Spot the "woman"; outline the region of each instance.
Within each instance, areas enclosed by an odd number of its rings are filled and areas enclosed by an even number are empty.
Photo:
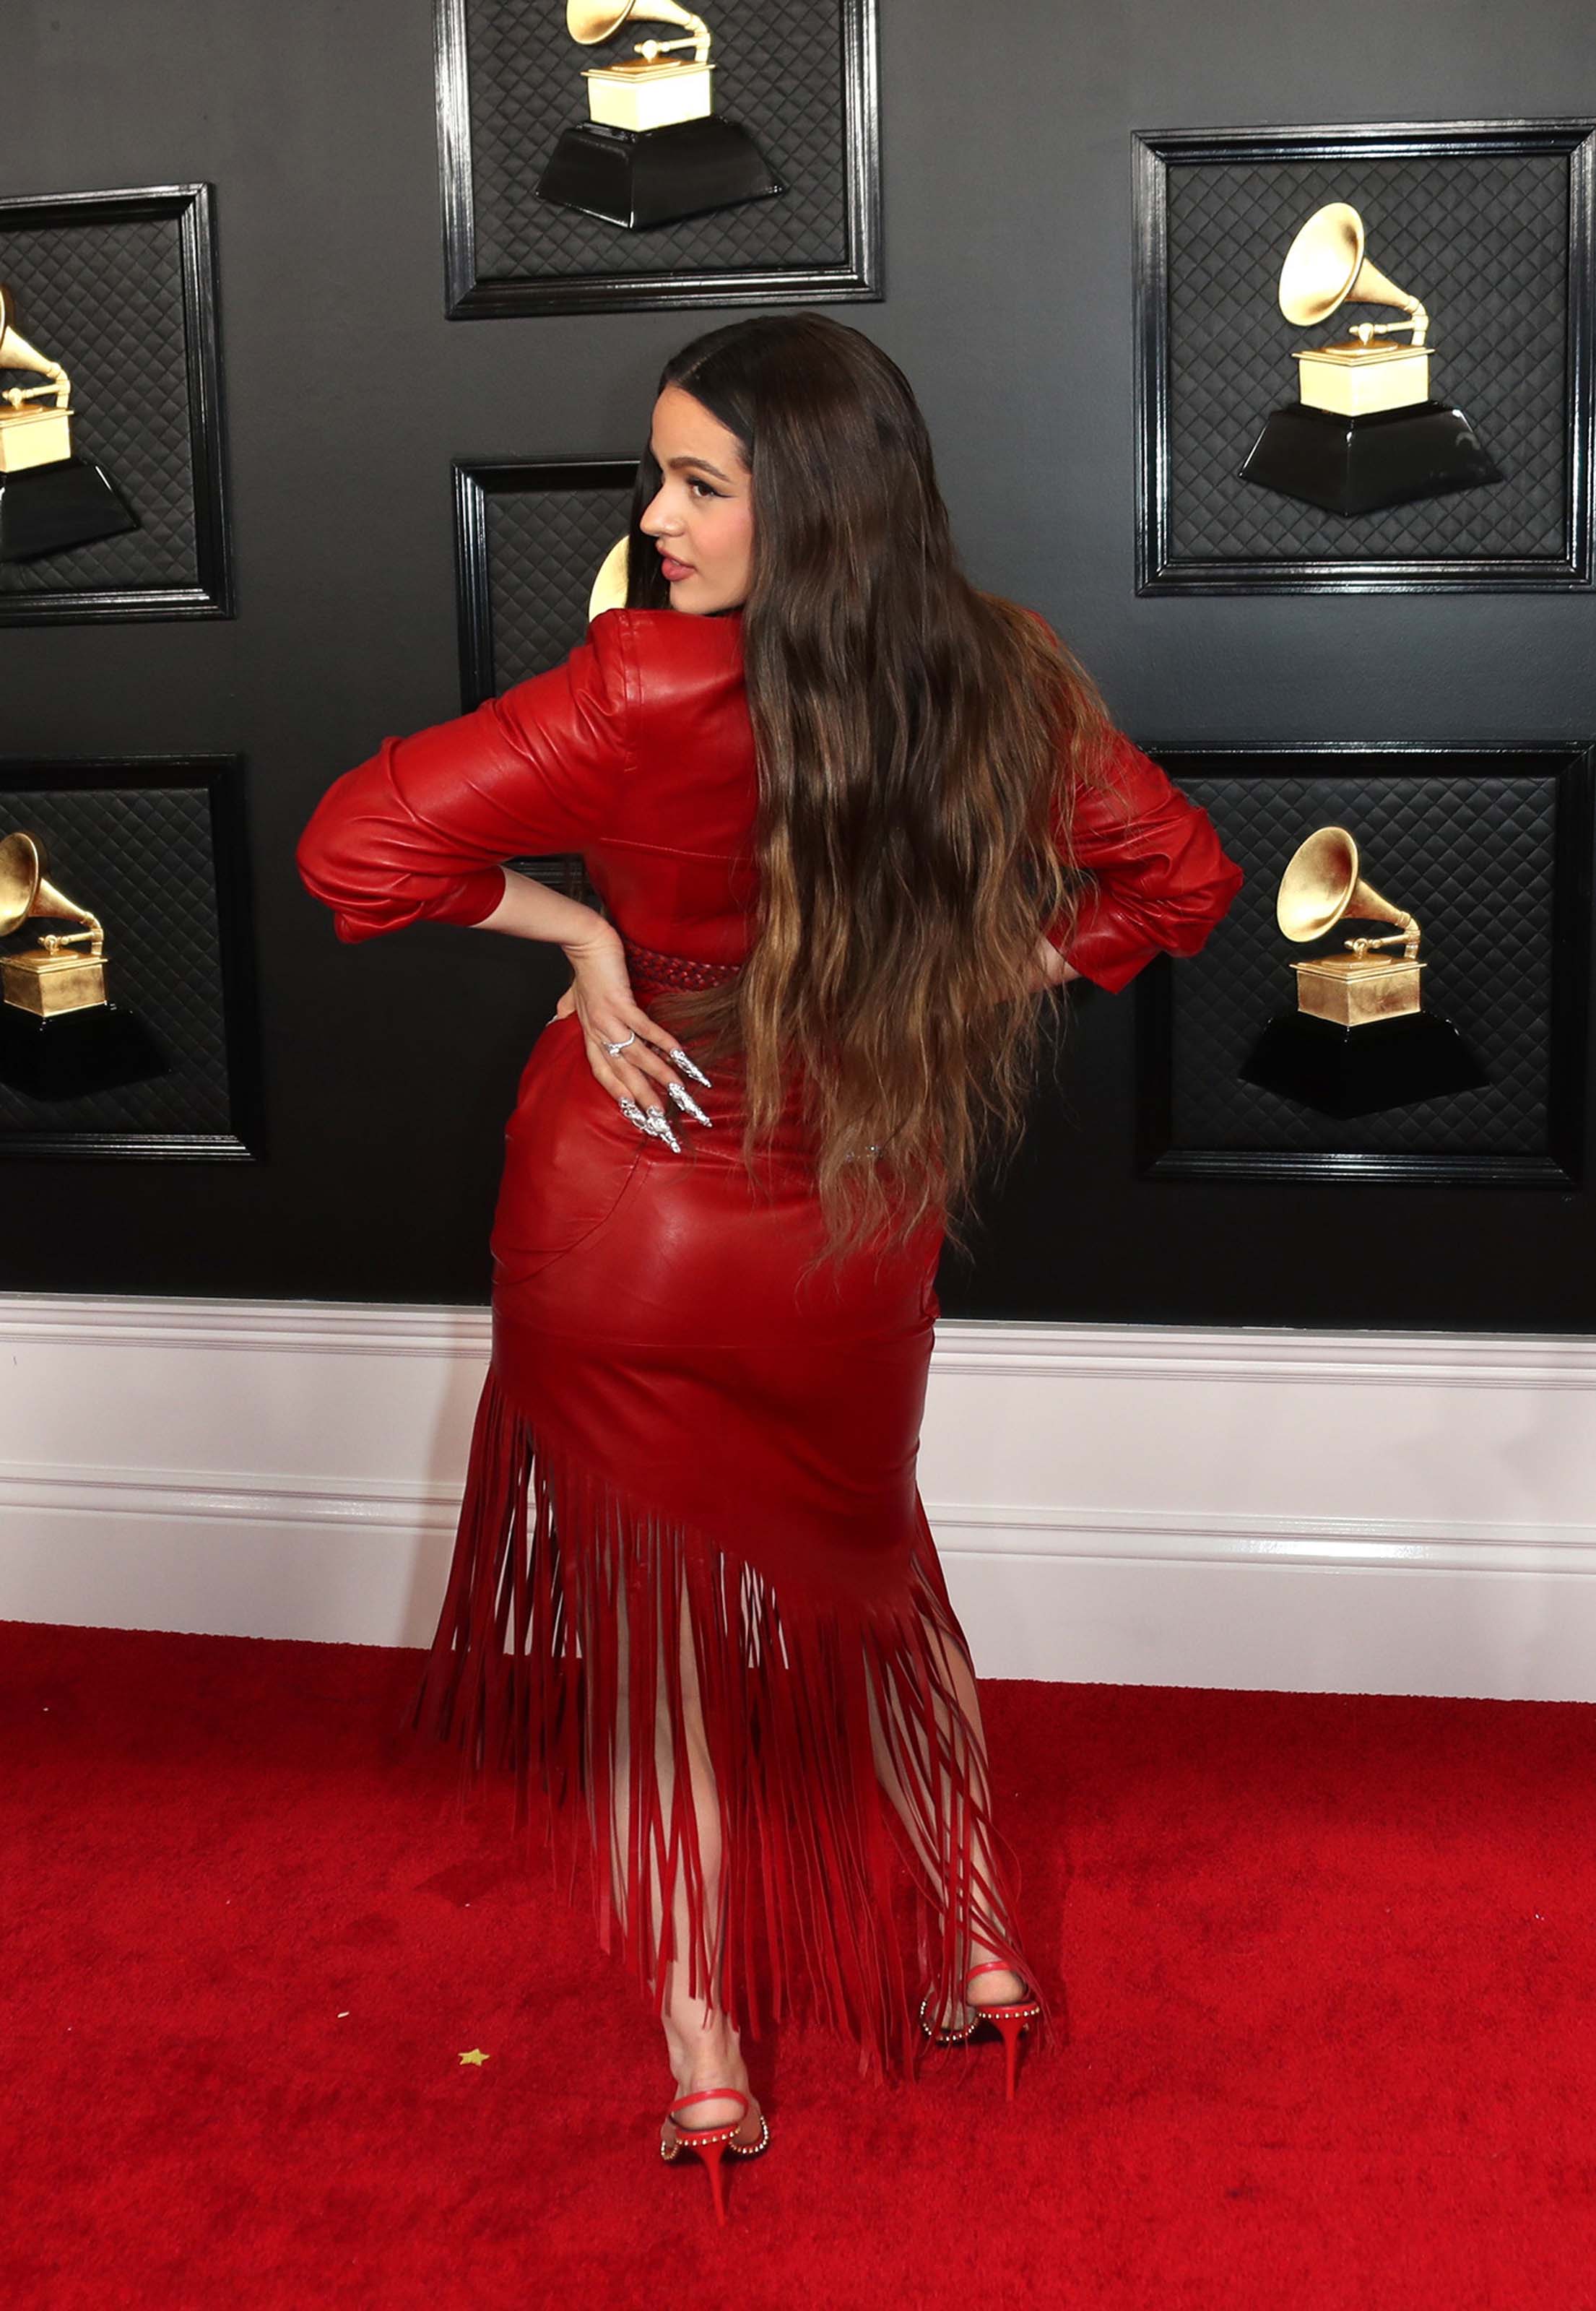
[[[1097,693],[1040,617],[975,590],[959,571],[922,419],[903,373],[860,332],[808,314],[736,321],[688,344],[664,369],[631,518],[628,607],[601,614],[569,659],[458,720],[394,742],[331,787],[300,842],[300,871],[352,941],[426,918],[559,944],[573,977],[521,1078],[493,1230],[493,1336],[450,1578],[411,1722],[462,1745],[466,1778],[501,1764],[571,1862],[589,1859],[604,1948],[615,1938],[661,2019],[676,2086],[660,2150],[702,2157],[723,2220],[720,2158],[768,2142],[740,2051],[741,2029],[803,2011],[856,2042],[862,2071],[909,2075],[924,2046],[999,2028],[1010,2096],[1020,2032],[1053,2036],[1049,2002],[1020,1942],[1007,1844],[993,1824],[979,1696],[914,1479],[938,1264],[981,1157],[1012,1147],[1038,1044],[1041,991],[1082,974],[1116,991],[1156,952],[1194,953],[1240,885],[1205,815],[1110,726]],[[603,914],[501,867],[505,859],[582,851]]]

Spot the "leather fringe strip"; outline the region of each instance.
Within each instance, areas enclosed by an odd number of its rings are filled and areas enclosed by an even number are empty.
[[[686,1960],[689,1995],[702,1995],[720,1941],[720,2006],[754,2038],[765,2020],[813,2019],[858,2044],[860,2075],[910,2078],[927,2045],[917,2018],[922,1992],[933,2018],[954,2001],[975,1937],[1025,1975],[1044,2008],[1033,2030],[1044,2048],[1057,2038],[1045,1990],[999,1920],[1013,1918],[1019,1871],[990,1818],[986,1766],[947,1673],[955,1650],[968,1662],[938,1573],[928,1574],[929,1527],[897,1594],[863,1603],[777,1591],[754,1567],[627,1495],[528,1424],[489,1371],[479,1405],[447,1598],[406,1729],[459,1747],[462,1801],[491,1775],[513,1773],[517,1829],[542,1828],[569,1899],[586,1857],[602,1948],[623,1957],[659,2015],[673,1957]],[[694,1802],[686,1704],[695,1685],[713,1791]],[[709,1914],[699,1806],[720,1827],[720,1899]],[[905,1973],[900,1902],[911,1909],[917,1974]],[[687,1947],[678,1951],[672,1916],[685,1893]]]

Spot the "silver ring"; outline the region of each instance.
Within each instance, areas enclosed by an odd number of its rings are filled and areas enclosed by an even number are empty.
[[[608,1043],[605,1047],[607,1054],[613,1059],[632,1042],[637,1039],[635,1031],[630,1031],[627,1037],[619,1042]]]

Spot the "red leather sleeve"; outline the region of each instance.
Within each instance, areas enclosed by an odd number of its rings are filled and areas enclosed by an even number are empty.
[[[1104,786],[1082,787],[1076,796],[1071,838],[1072,855],[1087,876],[1087,890],[1064,957],[1081,974],[1109,991],[1118,992],[1161,951],[1185,957],[1196,954],[1230,906],[1243,880],[1242,870],[1224,851],[1208,815],[1179,790],[1158,765],[1118,733]],[[1057,947],[1067,936],[1061,927],[1046,934]]]
[[[1045,934],[1057,948],[1069,937],[1065,959],[1082,975],[1110,992],[1118,992],[1161,951],[1187,957],[1198,952],[1242,886],[1243,872],[1223,850],[1208,815],[1181,793],[1158,765],[1117,731],[1103,786],[1081,787],[1076,794],[1070,847],[1076,862],[1089,881],[1072,934],[1060,923]],[[1041,612],[1027,610],[1052,641],[1058,636]]]
[[[386,738],[373,757],[341,776],[326,793],[298,841],[295,863],[309,891],[333,910],[338,937],[353,943],[428,919],[462,925],[476,924],[493,911],[504,893],[503,859],[580,850],[603,830],[620,784],[632,765],[634,685],[628,612],[602,613],[563,665],[514,686],[469,714],[400,739]]]

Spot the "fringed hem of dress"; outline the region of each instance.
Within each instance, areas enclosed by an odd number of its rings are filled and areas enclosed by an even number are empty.
[[[771,1583],[753,1564],[617,1487],[510,1400],[492,1367],[482,1391],[445,1602],[405,1730],[458,1746],[465,1787],[512,1772],[517,1828],[542,1827],[568,1899],[587,1859],[602,1949],[617,1952],[660,2014],[673,1958],[686,1960],[689,1995],[702,1994],[719,1941],[719,2005],[751,2037],[786,2017],[814,2020],[858,2044],[860,2073],[910,2078],[928,2046],[918,2012],[954,2014],[972,1940],[1022,1973],[1043,2008],[1033,2029],[1044,2047],[1055,2043],[1051,2005],[1029,1962],[999,1922],[1013,1919],[1018,1866],[990,1818],[986,1763],[948,1674],[968,1658],[925,1527],[895,1595],[859,1601]],[[719,1827],[720,1900],[707,1901],[699,1812]],[[906,1971],[900,1905],[909,1904],[918,1971]],[[689,1746],[687,1705],[696,1692],[703,1750]],[[674,1921],[685,1909],[685,1949]]]

